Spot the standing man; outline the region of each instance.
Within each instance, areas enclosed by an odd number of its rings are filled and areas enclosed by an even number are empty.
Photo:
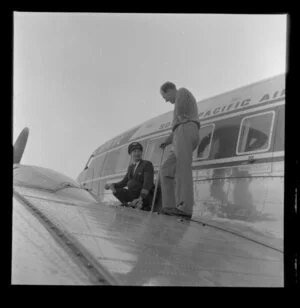
[[[123,206],[128,206],[131,201],[133,206],[145,210],[150,210],[151,208],[152,194],[154,186],[154,168],[152,162],[142,159],[143,149],[142,145],[137,142],[132,142],[128,147],[128,154],[131,156],[132,162],[129,166],[126,174],[124,178],[119,182],[105,185],[105,189],[111,189],[115,197],[121,202]]]
[[[161,214],[180,216],[190,219],[192,216],[194,201],[194,196],[192,172],[192,155],[198,144],[199,140],[199,133],[200,125],[196,100],[190,91],[184,88],[177,89],[174,83],[167,82],[160,87],[160,92],[165,101],[175,105],[173,116],[172,128],[172,132],[160,146],[163,150],[168,145],[172,143],[173,149],[166,160],[163,164],[160,171],[162,195],[162,207]]]

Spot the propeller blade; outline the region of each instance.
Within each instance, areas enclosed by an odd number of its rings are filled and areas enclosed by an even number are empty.
[[[26,146],[29,133],[29,130],[26,126],[21,132],[18,137],[14,145],[13,155],[14,155],[13,159],[13,163],[15,164],[19,164],[21,160]]]

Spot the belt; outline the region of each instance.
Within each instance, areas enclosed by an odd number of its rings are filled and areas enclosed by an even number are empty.
[[[183,122],[175,124],[173,128],[172,129],[173,133],[176,129],[176,128],[182,124],[184,124],[191,123],[191,122],[196,124],[198,127],[199,130],[200,128],[200,123],[196,121],[191,120],[189,121]]]

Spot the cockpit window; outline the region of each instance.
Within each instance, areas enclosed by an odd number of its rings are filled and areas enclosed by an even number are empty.
[[[106,154],[106,158],[104,164],[104,166],[102,172],[102,176],[110,175],[115,173],[116,171],[116,163],[118,159],[121,150],[119,147],[119,149],[111,151]]]
[[[126,145],[121,148],[120,151],[118,158],[116,162],[116,173],[126,171],[130,162],[130,156],[128,154],[128,146]]]
[[[160,149],[160,145],[166,138],[166,136],[162,136],[164,137],[160,137],[150,140],[146,151],[145,156],[146,159],[151,161],[154,167],[158,167],[160,163],[162,155],[162,150]],[[172,147],[170,145],[165,148],[163,159],[166,159],[166,156],[167,158]]]
[[[262,114],[251,116],[245,117],[242,121],[239,136],[238,143],[238,147],[237,154],[241,154],[255,152],[263,152],[268,150],[270,146],[271,137],[274,118],[274,111],[270,111]]]
[[[209,124],[211,125],[207,125],[200,128],[199,135],[200,138],[199,145],[195,151],[194,152],[194,159],[205,159],[209,157],[210,150],[213,132],[214,130],[214,124]]]
[[[94,178],[97,178],[101,176],[101,172],[102,170],[105,157],[105,154],[101,154],[103,155],[100,155],[94,158],[93,163],[89,167],[94,169]]]
[[[92,154],[89,158],[85,166],[84,170],[88,169],[90,166],[92,159],[93,161],[94,155]]]

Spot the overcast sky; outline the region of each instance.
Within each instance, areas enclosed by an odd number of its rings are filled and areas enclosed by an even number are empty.
[[[282,73],[286,71],[287,15],[241,15],[179,14],[43,13],[14,12],[14,39],[13,142],[26,125],[30,131],[27,145],[21,164],[36,165],[53,169],[74,178],[81,172],[91,153],[100,145],[109,139],[149,119],[173,109],[172,105],[164,102],[159,93],[159,86],[166,81],[172,81],[179,87],[185,86],[193,93],[198,101],[205,98]]]

